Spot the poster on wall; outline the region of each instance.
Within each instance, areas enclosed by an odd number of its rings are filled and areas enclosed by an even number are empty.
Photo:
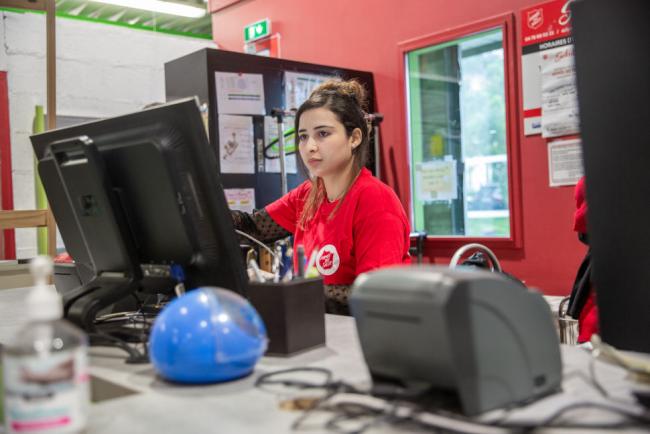
[[[568,46],[573,43],[570,31],[571,14],[569,8],[570,0],[554,0],[521,10],[521,19],[522,73],[524,131],[525,135],[542,134],[542,66],[543,56],[546,51]]]
[[[307,100],[313,89],[327,80],[335,77],[330,76],[304,73],[285,71],[284,76],[284,86],[285,106],[288,110],[299,108],[302,103]]]
[[[255,190],[252,188],[244,188],[242,189],[224,189],[225,196],[230,209],[251,213],[254,211],[255,205]]]
[[[265,100],[262,74],[252,74],[221,72],[216,71],[215,74],[215,79],[217,99],[217,103],[219,114],[238,114],[261,115],[265,115]]]
[[[542,136],[546,138],[577,134],[579,130],[579,116],[574,60],[574,45],[568,45],[545,51],[542,55],[542,91],[541,96],[542,118]]]
[[[219,153],[221,173],[236,173],[255,174],[254,157],[254,144],[253,121],[252,116],[219,115]]]
[[[556,140],[548,143],[549,181],[551,187],[571,185],[575,185],[584,174],[582,159],[581,139],[570,139],[568,140]]]
[[[441,160],[436,161],[417,163],[415,169],[415,179],[416,189],[419,199],[423,201],[452,200],[457,199],[457,165],[455,160]]]

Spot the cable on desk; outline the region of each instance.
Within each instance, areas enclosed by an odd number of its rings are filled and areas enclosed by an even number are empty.
[[[256,380],[255,386],[259,388],[270,385],[280,385],[288,387],[294,387],[302,390],[307,389],[321,389],[325,390],[325,395],[317,399],[292,423],[292,430],[302,430],[304,422],[317,410],[324,409],[324,404],[334,396],[341,393],[350,393],[365,394],[350,384],[340,381],[333,381],[333,375],[331,371],[325,368],[315,367],[302,367],[300,368],[292,368],[264,374]],[[280,376],[295,373],[316,373],[325,376],[322,382],[311,382],[300,380],[273,378]],[[369,425],[361,430],[347,431],[340,429],[333,419],[341,417],[336,414],[325,424],[326,428],[340,433],[351,434],[360,434],[372,425]]]
[[[264,374],[257,379],[255,386],[260,388],[266,385],[279,385],[301,389],[325,389],[325,395],[315,400],[293,424],[292,429],[297,430],[306,429],[303,424],[315,410],[325,410],[334,412],[334,416],[325,422],[324,428],[340,433],[351,434],[361,434],[368,429],[381,423],[402,424],[412,423],[425,428],[446,432],[469,433],[515,433],[526,432],[538,428],[591,429],[608,429],[647,426],[650,422],[649,412],[638,413],[606,403],[588,401],[571,403],[557,410],[541,421],[509,422],[505,420],[516,406],[506,409],[506,414],[495,421],[487,422],[479,421],[460,415],[439,410],[431,411],[423,411],[417,408],[418,403],[412,401],[406,402],[400,401],[408,396],[403,389],[394,388],[392,398],[385,388],[382,392],[389,398],[378,398],[343,381],[333,381],[333,376],[330,370],[318,367],[304,367],[283,370]],[[559,418],[571,411],[580,408],[594,408],[622,415],[627,420],[611,423],[555,423]],[[317,383],[287,378],[273,378],[277,376],[301,372],[322,374],[325,378]],[[576,375],[592,384],[606,400],[612,398],[592,373],[592,378],[586,377],[582,373],[576,372],[565,377]],[[341,401],[333,404],[329,401],[338,395],[341,397],[354,396],[371,401],[375,406],[366,403]],[[346,430],[343,424],[370,418],[355,429]]]
[[[596,374],[596,367],[595,365],[596,359],[592,357],[589,362],[588,368],[589,376],[583,372],[578,370],[569,372],[564,375],[563,382],[571,378],[576,377],[582,379],[587,384],[594,388],[602,397],[614,403],[618,403],[626,405],[634,404],[634,401],[624,399],[611,395],[599,380]]]
[[[495,426],[499,426],[513,428],[525,428],[529,429],[538,428],[559,428],[576,429],[580,428],[585,429],[606,429],[645,426],[650,425],[650,416],[646,413],[636,413],[605,403],[589,401],[571,403],[557,410],[545,419],[540,422],[536,421],[532,422],[506,422]],[[609,424],[605,423],[576,423],[556,424],[555,421],[568,412],[579,408],[594,408],[607,411],[627,417],[629,419],[638,421],[635,424],[629,421],[621,422],[617,422]]]
[[[132,364],[149,363],[149,357],[147,340],[152,324],[152,319],[156,317],[156,314],[149,312],[145,312],[145,306],[142,302],[136,311],[129,311],[114,313],[103,315],[97,318],[94,323],[97,325],[106,325],[112,323],[117,323],[123,328],[113,331],[116,335],[106,330],[87,334],[92,345],[116,347],[125,351],[128,355],[125,363]],[[128,338],[134,338],[138,340],[135,343],[129,340]],[[142,345],[142,350],[136,348],[136,345]],[[128,336],[124,338],[117,335]],[[131,326],[130,329],[124,326]]]
[[[293,430],[310,429],[304,426],[305,421],[317,410],[328,410],[335,413],[325,424],[324,428],[343,434],[360,434],[380,423],[387,422],[395,424],[402,423],[412,423],[429,428],[443,429],[447,432],[468,433],[483,433],[487,432],[500,433],[512,432],[510,430],[478,423],[464,419],[451,418],[447,416],[429,414],[429,421],[425,418],[418,420],[414,415],[412,407],[404,404],[400,408],[400,400],[413,395],[405,389],[398,387],[382,389],[382,393],[387,396],[392,392],[392,397],[385,399],[372,396],[369,391],[361,390],[351,384],[341,381],[334,381],[332,372],[326,368],[314,367],[301,367],[282,370],[264,374],[256,380],[255,386],[259,388],[270,385],[279,385],[301,389],[324,389],[326,393],[316,400],[312,404],[292,425]],[[383,404],[378,408],[359,402],[340,402],[332,405],[326,406],[331,399],[338,395],[344,395],[356,396]],[[316,373],[324,375],[324,380],[319,382],[312,382],[283,378],[275,379],[274,377],[294,373]],[[364,418],[371,418],[356,429],[346,430],[341,424]],[[460,428],[454,429],[452,424],[460,424]],[[432,417],[437,418],[435,423],[431,421]]]

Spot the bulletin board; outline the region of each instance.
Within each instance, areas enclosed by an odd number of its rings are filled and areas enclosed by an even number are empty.
[[[280,108],[286,110],[297,108],[307,95],[310,87],[327,78],[356,79],[365,86],[368,93],[368,111],[375,112],[374,82],[372,73],[368,72],[206,48],[169,62],[165,64],[165,81],[167,101],[193,96],[197,96],[202,106],[207,132],[218,162],[218,169],[231,208],[249,211],[254,208],[259,209],[279,198],[282,193],[276,142],[278,134],[277,122],[271,115],[273,109]],[[305,180],[299,156],[294,154],[285,160],[288,188],[292,189]],[[293,118],[286,118],[284,127],[285,149],[289,152],[295,148],[291,131],[293,127]],[[371,170],[375,167],[372,145],[368,165]]]

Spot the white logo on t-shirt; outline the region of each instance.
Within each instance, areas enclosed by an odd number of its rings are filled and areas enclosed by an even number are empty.
[[[317,254],[316,261],[316,266],[320,274],[328,276],[333,274],[337,271],[339,267],[340,261],[339,255],[334,245],[328,244],[321,248]]]

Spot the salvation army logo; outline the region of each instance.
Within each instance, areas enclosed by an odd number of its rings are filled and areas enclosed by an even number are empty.
[[[337,271],[339,267],[340,261],[339,255],[334,245],[328,244],[321,248],[317,254],[316,262],[316,266],[320,274],[328,276],[333,274]]]
[[[543,15],[543,9],[539,8],[538,9],[534,9],[527,12],[527,24],[530,29],[537,29],[542,25],[544,20]]]

